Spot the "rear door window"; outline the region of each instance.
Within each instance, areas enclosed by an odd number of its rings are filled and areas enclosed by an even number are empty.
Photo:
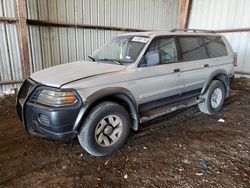
[[[202,36],[204,43],[205,43],[210,57],[213,58],[227,56],[228,54],[227,49],[224,42],[220,36],[204,36],[203,38]]]
[[[203,59],[209,58],[208,57],[205,46],[200,37],[192,36],[180,36],[182,37],[178,37],[181,50],[182,60],[185,61],[191,61]]]

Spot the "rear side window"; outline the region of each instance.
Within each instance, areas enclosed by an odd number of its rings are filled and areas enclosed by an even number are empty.
[[[182,59],[185,61],[190,61],[203,59],[208,58],[206,51],[206,49],[203,42],[202,41],[199,37],[188,37],[184,36],[186,37],[179,37],[179,41],[181,49]]]
[[[220,36],[206,36],[202,37],[207,47],[208,52],[210,57],[213,58],[225,56],[229,55],[228,54],[227,49],[224,42]]]

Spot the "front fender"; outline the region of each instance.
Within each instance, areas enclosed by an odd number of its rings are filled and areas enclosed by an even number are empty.
[[[125,103],[128,108],[129,114],[132,120],[132,129],[134,130],[138,130],[139,124],[139,118],[137,104],[131,92],[128,90],[124,88],[118,87],[109,87],[111,88],[100,89],[102,90],[97,91],[86,98],[86,101],[84,102],[76,121],[75,126],[74,124],[73,130],[77,133],[80,129],[85,118],[91,110],[94,107],[98,104],[104,101],[113,101],[118,103],[120,102]]]

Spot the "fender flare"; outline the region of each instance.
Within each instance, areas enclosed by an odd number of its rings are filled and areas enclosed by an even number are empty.
[[[213,72],[212,73],[209,77],[205,83],[201,92],[201,95],[203,95],[207,90],[213,80],[218,80],[222,81],[225,86],[226,90],[226,97],[230,96],[229,95],[229,91],[230,89],[229,87],[230,83],[230,79],[226,71],[227,70],[222,69],[218,69]]]
[[[79,113],[79,114],[75,123],[73,127],[74,132],[78,133],[86,116],[91,110],[94,107],[98,104],[104,101],[110,101],[117,102],[117,103],[121,102],[125,103],[129,114],[132,121],[132,125],[131,128],[136,131],[139,127],[139,118],[137,104],[135,99],[130,91],[124,88],[118,87],[110,87],[108,88],[102,89],[97,91],[86,98],[86,100],[83,104],[83,106]]]

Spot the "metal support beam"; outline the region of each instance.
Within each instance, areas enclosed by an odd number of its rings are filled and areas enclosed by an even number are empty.
[[[246,75],[250,75],[250,72],[239,71],[235,71],[235,74]]]
[[[47,21],[37,20],[36,20],[28,19],[27,22],[30,25],[42,26],[51,27],[66,27],[75,28],[90,29],[107,30],[123,31],[134,32],[149,31],[147,30],[131,28],[116,27],[112,26],[93,25],[83,24],[70,23],[60,22]]]
[[[250,32],[250,28],[235,28],[233,29],[226,29],[214,30],[215,32],[220,33],[227,33],[242,32]]]
[[[24,82],[24,80],[12,80],[8,81],[0,81],[0,85],[6,85],[11,84],[15,84]]]
[[[177,23],[177,27],[178,29],[182,29],[187,28],[188,24],[188,21],[190,12],[191,4],[191,0],[179,0],[178,17]]]
[[[0,23],[16,23],[17,22],[16,18],[4,17],[0,17]]]
[[[23,76],[24,78],[28,78],[30,74],[29,56],[28,41],[28,28],[27,24],[26,7],[25,0],[16,0],[16,12],[18,20],[19,36],[19,40],[21,52],[21,56],[23,71]]]

